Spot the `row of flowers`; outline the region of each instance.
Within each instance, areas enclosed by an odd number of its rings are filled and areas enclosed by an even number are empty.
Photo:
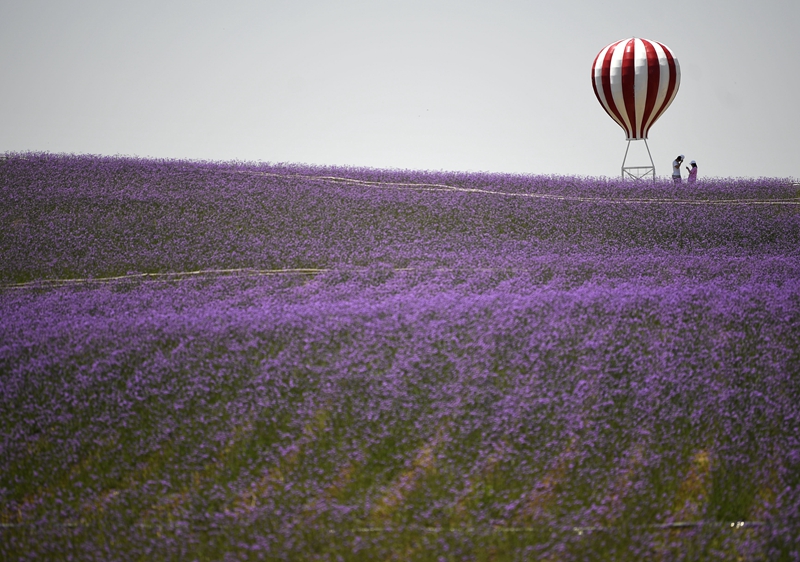
[[[3,198],[0,282],[24,282],[45,278],[76,278],[223,268],[324,268],[389,263],[396,266],[524,267],[529,259],[542,254],[587,252],[592,254],[674,252],[683,255],[723,252],[730,255],[795,255],[800,244],[800,216],[796,188],[787,180],[711,180],[679,194],[672,185],[627,182],[587,178],[435,173],[174,162],[103,158],[32,155],[7,160],[0,168],[0,194]],[[433,190],[386,183],[391,182],[445,185],[478,191]],[[384,184],[377,186],[323,179],[330,176]],[[746,205],[718,202],[732,199],[760,202]]]

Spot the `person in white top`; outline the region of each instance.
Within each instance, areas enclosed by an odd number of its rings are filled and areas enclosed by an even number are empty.
[[[681,154],[673,161],[672,166],[673,170],[672,174],[672,178],[675,184],[681,184],[681,174],[680,167],[684,159],[684,155]]]

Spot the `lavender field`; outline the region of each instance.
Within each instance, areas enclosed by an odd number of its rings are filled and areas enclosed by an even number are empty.
[[[1,560],[799,560],[800,540],[800,186],[782,179],[712,179],[681,186],[593,178],[449,173],[13,153],[0,164],[0,556]]]

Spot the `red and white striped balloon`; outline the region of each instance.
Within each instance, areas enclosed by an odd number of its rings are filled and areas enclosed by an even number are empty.
[[[625,130],[628,140],[647,139],[650,128],[674,100],[680,84],[680,68],[677,58],[667,46],[657,42],[639,38],[631,38],[612,43],[599,52],[593,63],[592,80],[595,95],[608,114]]]

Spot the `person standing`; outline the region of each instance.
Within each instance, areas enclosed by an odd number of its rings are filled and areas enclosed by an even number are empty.
[[[684,159],[684,155],[681,154],[673,161],[672,166],[673,170],[672,174],[672,178],[675,184],[681,184],[681,172],[680,167]]]
[[[688,183],[695,183],[697,176],[698,169],[697,166],[696,161],[692,160],[690,163],[692,168],[686,167],[689,172],[687,179]]]

